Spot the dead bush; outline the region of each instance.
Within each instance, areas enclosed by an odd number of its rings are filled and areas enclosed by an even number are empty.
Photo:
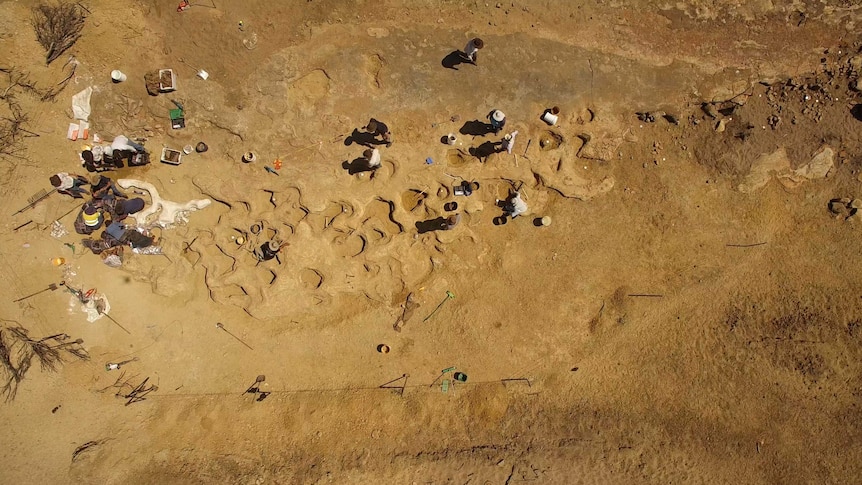
[[[55,5],[42,4],[33,8],[32,22],[38,42],[46,49],[46,64],[49,64],[73,45],[80,37],[84,25],[85,15],[77,3],[61,2]]]

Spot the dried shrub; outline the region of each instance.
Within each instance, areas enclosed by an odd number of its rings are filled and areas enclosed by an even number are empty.
[[[38,360],[43,371],[55,372],[64,361],[64,357],[68,355],[81,360],[89,360],[89,355],[81,345],[84,341],[80,339],[69,341],[69,336],[65,334],[56,334],[37,340],[30,338],[27,330],[19,325],[0,327],[0,374],[3,378],[0,382],[0,395],[4,395],[7,401],[14,399],[19,384],[30,369],[34,357]]]
[[[38,42],[46,49],[46,64],[49,64],[73,45],[80,38],[85,19],[85,14],[78,4],[60,1],[57,5],[42,4],[33,8],[32,21]]]

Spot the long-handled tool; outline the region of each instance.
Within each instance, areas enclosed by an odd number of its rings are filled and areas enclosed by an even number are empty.
[[[453,292],[447,290],[446,295],[446,296],[430,314],[423,319],[423,323],[429,319],[450,299],[454,299],[455,297],[454,293],[451,293]]]
[[[114,323],[123,330],[127,333],[131,335],[131,332],[124,327],[112,317],[108,314],[103,312],[104,311],[99,310],[98,312],[99,314],[107,317]]]
[[[47,291],[52,291],[57,290],[60,286],[64,286],[66,282],[62,281],[58,284],[51,283],[48,287],[44,289],[23,297],[12,301],[15,302],[19,302],[37,295]]]
[[[222,323],[219,322],[215,325],[219,328],[251,350],[255,350],[254,349],[242,340],[227,330]]]
[[[45,189],[43,189],[28,198],[28,205],[27,205],[13,214],[13,216],[33,207],[40,202],[48,197],[52,194],[58,190],[55,188],[47,192]]]

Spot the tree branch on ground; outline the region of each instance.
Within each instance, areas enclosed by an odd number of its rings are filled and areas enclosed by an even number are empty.
[[[49,64],[73,45],[80,38],[86,15],[77,3],[62,1],[56,5],[42,4],[33,8],[32,22],[38,42],[46,49],[46,64]]]

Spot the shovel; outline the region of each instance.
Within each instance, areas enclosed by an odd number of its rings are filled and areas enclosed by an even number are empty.
[[[66,282],[62,281],[58,284],[53,284],[55,283],[50,284],[47,288],[21,298],[12,301],[15,302],[19,302],[37,295],[43,293],[47,291],[53,291],[57,290],[60,286],[64,286]]]

